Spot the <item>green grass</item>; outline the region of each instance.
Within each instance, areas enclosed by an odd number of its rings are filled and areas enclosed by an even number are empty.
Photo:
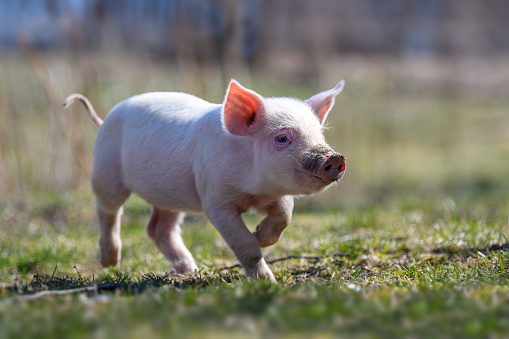
[[[501,338],[509,336],[509,226],[508,221],[509,126],[507,80],[502,76],[507,60],[497,57],[480,67],[476,60],[401,59],[381,60],[341,56],[317,65],[317,79],[291,79],[255,70],[248,77],[204,65],[190,73],[185,67],[131,55],[89,55],[77,61],[72,55],[28,55],[32,59],[3,53],[0,71],[0,338],[37,337],[209,337],[362,337],[412,338],[416,337]],[[269,259],[300,255],[319,256],[315,259],[288,259],[270,265],[279,285],[245,280],[241,269],[220,270],[236,261],[212,225],[201,215],[187,216],[183,237],[201,269],[196,275],[175,277],[163,256],[150,241],[143,230],[150,211],[148,204],[133,195],[126,204],[122,230],[123,247],[120,267],[104,270],[99,266],[94,200],[88,184],[97,129],[78,105],[65,113],[60,104],[72,92],[86,93],[102,117],[120,100],[147,91],[184,91],[214,102],[221,102],[230,75],[265,96],[294,96],[302,99],[333,86],[343,77],[347,83],[327,121],[326,140],[347,157],[347,173],[340,187],[311,198],[298,198],[292,224],[277,244],[264,250],[264,256]],[[22,298],[42,291],[70,289],[96,285],[98,290],[57,296],[53,295],[30,301]],[[245,221],[253,231],[260,217],[246,214]]]
[[[199,214],[187,218],[184,233],[186,243],[195,256],[202,271],[192,276],[173,276],[165,260],[145,234],[144,225],[149,213],[148,205],[135,196],[126,205],[122,234],[124,243],[122,264],[116,269],[102,270],[98,264],[97,233],[93,211],[93,196],[86,188],[72,193],[40,194],[31,198],[2,201],[0,253],[0,280],[2,288],[0,303],[0,337],[87,337],[91,336],[162,337],[177,335],[221,337],[226,336],[305,335],[357,337],[505,337],[509,332],[509,251],[496,247],[508,243],[509,226],[507,222],[508,202],[483,200],[455,201],[450,198],[438,200],[396,199],[389,204],[312,213],[297,209],[292,224],[277,244],[263,251],[267,259],[293,255],[325,255],[317,260],[289,259],[270,265],[279,283],[276,287],[266,283],[246,280],[239,268],[218,272],[219,268],[235,263],[235,259],[210,223]],[[47,296],[31,302],[14,298],[46,290],[60,290],[96,285],[105,289],[61,296]],[[248,214],[245,219],[250,228],[254,228],[259,218]]]

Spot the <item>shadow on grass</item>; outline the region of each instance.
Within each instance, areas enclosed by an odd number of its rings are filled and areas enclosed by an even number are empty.
[[[105,274],[96,280],[94,276],[90,279],[82,276],[76,268],[77,276],[64,275],[60,276],[56,274],[57,266],[52,275],[36,273],[29,284],[18,283],[2,289],[0,295],[9,296],[14,300],[35,300],[46,296],[67,294],[86,293],[91,296],[100,294],[113,292],[127,295],[140,294],[147,290],[156,290],[162,287],[171,287],[179,289],[200,289],[238,282],[244,279],[239,264],[218,268],[210,272],[205,269],[187,276],[181,275],[177,276],[167,273],[160,275],[152,273],[148,273],[136,278],[127,273],[116,271],[111,274]],[[290,265],[282,270],[281,278],[287,284],[291,281],[290,285],[297,285],[317,279],[329,281],[333,279],[337,271],[351,263],[346,262],[350,256],[345,253],[334,253],[317,256],[293,255],[267,260],[267,264],[272,264],[295,259],[308,261],[306,265]],[[444,247],[436,248],[427,253],[421,253],[422,263],[426,266],[430,261],[430,256],[440,256],[431,260],[437,265],[459,260],[466,260],[472,256],[479,255],[483,257],[496,252],[509,252],[509,243],[500,245],[496,244],[486,248],[472,248]],[[351,265],[350,278],[356,279],[372,275],[370,269],[377,265],[383,270],[384,266],[388,264],[381,261],[376,263],[370,262],[369,256],[364,256],[357,259],[355,264]],[[398,259],[398,266],[410,266],[410,261],[405,263]],[[408,259],[408,253],[404,253],[404,257]],[[228,271],[223,274],[218,274],[222,271]]]

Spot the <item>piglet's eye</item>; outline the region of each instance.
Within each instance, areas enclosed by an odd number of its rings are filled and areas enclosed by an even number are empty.
[[[288,137],[285,135],[280,135],[275,138],[277,143],[282,144],[287,143],[288,141]]]

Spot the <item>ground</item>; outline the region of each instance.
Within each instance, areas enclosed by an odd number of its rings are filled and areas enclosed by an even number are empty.
[[[0,337],[58,338],[63,337],[170,337],[176,334],[198,337],[373,337],[405,338],[422,337],[501,338],[509,336],[509,197],[509,134],[507,57],[489,59],[381,58],[331,56],[329,62],[322,62],[316,79],[287,78],[259,71],[247,76],[205,67],[190,75],[187,69],[161,60],[148,60],[132,55],[90,55],[86,67],[72,54],[7,54],[3,54],[0,78]],[[222,102],[230,76],[265,96],[288,96],[305,99],[346,79],[345,90],[339,95],[326,123],[325,138],[335,150],[346,155],[346,174],[340,186],[312,197],[297,199],[293,221],[278,243],[263,250],[279,285],[245,280],[232,254],[204,215],[189,215],[183,228],[185,241],[201,269],[193,276],[176,276],[144,232],[151,208],[135,195],[127,202],[122,228],[123,256],[120,267],[104,270],[99,265],[94,199],[88,183],[92,166],[92,154],[97,128],[78,104],[63,112],[61,105],[66,96],[74,92],[86,93],[102,118],[118,102],[134,94],[153,91],[183,91],[217,103]],[[253,231],[260,217],[246,214],[245,221]]]
[[[134,196],[127,203],[122,234],[124,243],[122,263],[117,269],[102,270],[98,263],[97,231],[93,210],[93,196],[86,188],[70,193],[39,194],[31,199],[2,201],[0,255],[2,296],[0,300],[0,333],[7,337],[33,336],[46,337],[90,336],[163,337],[174,334],[220,337],[224,335],[306,335],[358,337],[502,337],[509,333],[509,298],[508,203],[482,200],[455,201],[450,198],[435,200],[401,199],[382,206],[368,206],[311,213],[297,210],[291,225],[277,244],[263,251],[267,260],[282,259],[271,265],[279,285],[246,280],[240,268],[223,269],[235,264],[235,259],[211,224],[201,214],[187,217],[184,232],[185,240],[201,268],[200,272],[190,276],[174,276],[165,260],[145,234],[144,225],[149,213],[149,205]],[[61,295],[45,295],[29,301],[26,296],[45,291],[60,291],[92,285],[89,290]],[[253,230],[260,217],[246,214],[245,221]]]

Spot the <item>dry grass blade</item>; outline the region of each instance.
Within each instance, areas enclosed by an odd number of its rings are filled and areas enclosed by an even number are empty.
[[[347,257],[351,256],[347,253],[338,252],[336,253],[321,255],[290,255],[282,257],[274,258],[275,259],[266,260],[266,264],[271,264],[292,259],[317,260],[328,257],[334,257],[338,256],[341,257]],[[228,270],[234,268],[239,268],[242,266],[239,264],[235,264],[233,265],[225,266],[218,269],[217,271],[219,272],[224,270]]]

